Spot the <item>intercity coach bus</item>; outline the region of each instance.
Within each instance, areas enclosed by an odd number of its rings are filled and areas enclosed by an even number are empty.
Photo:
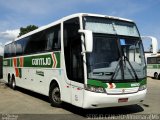
[[[117,106],[122,106],[136,104],[143,102],[147,91],[146,84],[146,66],[143,47],[140,35],[135,23],[131,20],[109,16],[96,14],[78,13],[63,18],[57,21],[26,34],[5,45],[4,52],[4,59],[3,63],[4,67],[3,73],[4,79],[13,90],[17,86],[36,92],[50,97],[51,105],[60,107],[63,101],[79,107],[86,108],[97,108]]]

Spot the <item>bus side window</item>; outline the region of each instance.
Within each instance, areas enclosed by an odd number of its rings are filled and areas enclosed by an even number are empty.
[[[47,41],[46,46],[46,50],[56,50],[54,51],[60,50],[60,42],[61,38],[60,34],[61,36],[60,31],[60,25],[56,25],[58,26],[50,27],[52,28],[48,29],[46,36],[46,43]]]
[[[147,64],[151,64],[151,58],[148,57],[147,60]]]
[[[8,56],[9,48],[8,50],[8,45],[5,45],[4,52],[4,58],[7,58]]]
[[[22,55],[23,53],[23,48],[22,44],[23,40],[19,41],[17,41],[15,42],[16,48],[16,56]]]
[[[54,32],[52,33],[48,33],[47,38],[47,43],[46,50],[51,50],[52,48],[53,40],[54,36]]]
[[[160,58],[157,58],[157,63],[160,64]]]
[[[156,63],[156,58],[154,57],[150,57],[148,62],[150,62],[147,64],[156,64],[157,62]]]
[[[15,55],[15,45],[12,41],[12,43],[6,45],[4,49],[4,58],[10,57],[14,57]]]

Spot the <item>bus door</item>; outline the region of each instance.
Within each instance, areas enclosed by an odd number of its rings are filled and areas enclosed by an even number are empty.
[[[66,68],[66,72],[68,80],[70,80],[71,86],[71,96],[72,104],[76,105],[77,106],[82,106],[83,102],[84,84],[84,80],[83,63],[83,56],[81,55],[82,49],[81,38],[79,33],[78,32],[79,28],[80,30],[79,19],[79,18],[75,18],[64,22],[64,52]]]

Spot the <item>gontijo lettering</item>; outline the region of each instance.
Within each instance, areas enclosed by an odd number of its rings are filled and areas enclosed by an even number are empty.
[[[32,59],[32,65],[51,65],[51,58],[49,57],[47,58],[40,58]]]

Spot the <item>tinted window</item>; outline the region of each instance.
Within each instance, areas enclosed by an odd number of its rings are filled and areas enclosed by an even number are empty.
[[[148,57],[147,60],[147,64],[156,64],[157,62],[156,57]]]
[[[11,46],[10,51],[10,56],[13,57],[16,55],[16,51],[15,42],[11,43],[11,44],[10,48]]]
[[[160,58],[157,58],[157,64],[160,64]]]
[[[9,43],[11,44],[6,45],[4,49],[4,57],[6,58],[7,57],[11,57],[15,56],[15,44],[13,43]]]
[[[30,36],[28,41],[26,45],[25,52],[25,54],[36,53],[36,52],[40,52],[45,50],[46,41],[45,40],[45,31],[41,31],[43,32],[39,32]]]
[[[9,46],[7,45],[5,45],[4,52],[4,58],[7,58],[9,53]]]
[[[56,25],[56,26],[51,27],[47,29],[34,34],[28,37],[18,40],[11,44],[6,45],[4,49],[5,49],[4,53],[4,57],[12,57],[16,55],[19,56],[25,54],[29,54],[48,51],[56,50],[54,51],[60,50],[60,44],[61,38],[60,29],[60,25]]]
[[[16,54],[17,56],[22,55],[25,53],[25,49],[27,44],[28,44],[29,37],[25,37],[27,38],[24,38],[15,42],[16,50]]]
[[[27,54],[35,53],[40,52],[51,50],[60,50],[60,25],[58,25],[53,27],[52,27],[46,30],[42,31],[30,36],[25,44],[24,53]]]
[[[20,40],[15,42],[16,46],[16,55],[22,55],[23,51],[23,47],[22,44],[23,46],[22,42],[24,41]]]
[[[60,42],[61,40],[60,35],[61,37],[60,30],[60,25],[56,25],[58,26],[55,26],[51,28],[50,27],[47,31],[46,38],[47,43],[46,46],[46,50],[60,50]]]

